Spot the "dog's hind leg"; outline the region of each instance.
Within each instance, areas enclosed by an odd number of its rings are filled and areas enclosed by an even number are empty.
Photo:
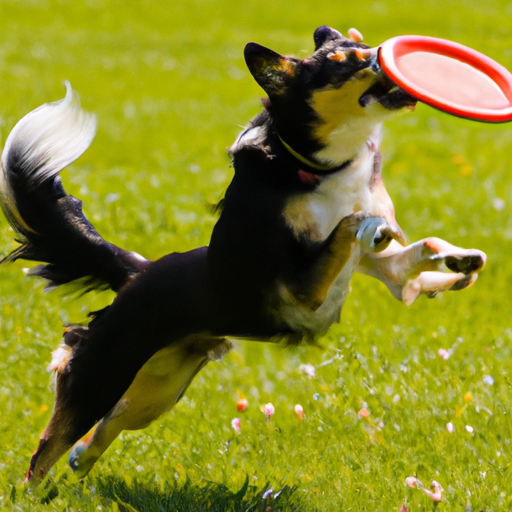
[[[78,478],[84,478],[104,452],[123,430],[136,430],[143,429],[165,412],[170,410],[181,398],[197,373],[205,366],[208,361],[222,358],[232,347],[231,341],[220,338],[204,339],[193,336],[183,339],[159,351],[140,369],[131,385],[113,409],[92,429],[73,446],[68,459],[70,467]]]
[[[39,444],[36,450],[32,455],[28,471],[27,470],[25,481],[32,486],[37,486],[46,476],[49,470],[72,445],[76,438],[73,433],[75,425],[73,416],[67,409],[64,403],[57,402],[49,423],[40,438]]]
[[[39,444],[31,459],[30,465],[26,475],[26,482],[32,486],[39,485],[53,465],[59,460],[72,445],[93,428],[99,416],[94,404],[102,399],[95,390],[88,386],[93,381],[86,381],[86,385],[81,387],[82,395],[78,395],[71,391],[76,383],[74,379],[83,376],[80,371],[76,372],[73,368],[78,368],[72,365],[74,356],[70,358],[70,362],[66,364],[66,356],[59,362],[57,352],[72,352],[67,345],[62,345],[54,353],[54,359],[49,368],[55,370],[57,375],[55,405],[49,423],[40,438]],[[102,389],[104,394],[108,393],[119,379],[122,373],[122,368],[111,367],[110,376],[102,372],[89,378],[100,379]],[[87,372],[93,373],[94,368],[87,364]],[[111,411],[119,410],[119,400]]]
[[[76,414],[66,401],[69,375],[68,366],[73,354],[73,348],[85,340],[88,332],[87,327],[79,326],[67,326],[64,331],[64,342],[52,354],[52,359],[46,370],[55,372],[55,403],[51,418],[40,438],[39,444],[32,456],[29,468],[26,474],[26,482],[36,486],[43,480],[50,469],[81,435],[80,423],[84,422],[84,415]],[[92,426],[95,420],[90,420]]]
[[[123,412],[123,408],[127,407],[126,401],[121,400],[115,408],[108,414],[80,440],[75,444],[70,452],[68,460],[69,465],[77,477],[81,479],[85,477],[93,467],[96,462],[110,445],[122,431],[124,429],[123,422],[120,418]]]

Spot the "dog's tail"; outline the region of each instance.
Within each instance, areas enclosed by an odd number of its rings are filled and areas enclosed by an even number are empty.
[[[21,259],[43,262],[47,264],[34,267],[28,274],[46,278],[49,288],[73,282],[88,291],[97,288],[111,287],[116,292],[131,278],[143,271],[150,262],[137,254],[125,251],[103,240],[83,214],[80,201],[65,193],[58,173],[79,157],[91,145],[96,129],[96,117],[81,109],[78,97],[66,82],[67,92],[63,100],[42,105],[19,121],[8,137],[1,158],[0,181],[0,204],[7,218],[17,235],[16,239],[21,244],[0,262],[10,262]]]

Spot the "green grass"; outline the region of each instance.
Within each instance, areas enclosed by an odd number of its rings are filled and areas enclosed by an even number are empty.
[[[111,295],[89,296],[77,302],[42,292],[42,284],[23,277],[21,264],[0,268],[0,444],[0,510],[245,511],[281,510],[362,511],[433,510],[433,502],[420,491],[406,488],[405,477],[415,475],[428,486],[434,478],[446,489],[439,511],[508,511],[512,509],[511,327],[512,235],[511,131],[508,125],[493,126],[458,120],[423,106],[386,126],[384,149],[386,184],[397,209],[397,218],[411,241],[434,234],[464,247],[476,247],[487,252],[489,263],[474,288],[431,300],[423,299],[408,308],[396,302],[378,282],[356,275],[340,324],[333,327],[317,347],[284,348],[253,343],[238,346],[222,363],[211,364],[197,378],[177,408],[142,432],[122,434],[83,483],[73,482],[63,459],[52,472],[57,485],[48,492],[27,492],[21,482],[29,458],[48,419],[53,399],[45,366],[59,341],[62,322],[84,320],[87,310],[109,302]],[[68,79],[81,96],[84,107],[97,113],[100,127],[91,149],[62,175],[69,192],[83,199],[85,212],[106,239],[151,258],[207,244],[215,219],[209,207],[221,197],[232,175],[225,149],[259,108],[260,91],[243,65],[242,47],[252,39],[282,52],[303,56],[312,51],[312,31],[324,22],[343,31],[355,25],[373,46],[396,34],[419,33],[448,38],[473,46],[512,69],[511,3],[507,0],[438,2],[370,1],[364,3],[295,1],[287,2],[209,0],[184,2],[116,0],[0,0],[0,112],[2,140],[20,117],[42,103],[64,96],[63,80]],[[13,249],[12,233],[0,218],[0,254]],[[260,408],[271,400],[277,411],[268,424]],[[307,362],[317,367],[316,378],[309,378],[298,369]],[[239,414],[235,403],[241,394],[249,400],[248,410]],[[229,423],[236,415],[242,418],[241,435],[235,435]],[[297,402],[303,405],[306,419],[299,423],[292,409]],[[454,347],[454,353],[446,362],[437,355],[438,349]],[[277,498],[262,499],[267,489],[284,490]],[[369,419],[357,418],[362,407],[370,411]],[[456,427],[451,435],[445,428],[449,421]]]

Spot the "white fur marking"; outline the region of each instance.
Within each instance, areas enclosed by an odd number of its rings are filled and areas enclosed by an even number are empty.
[[[144,262],[148,261],[148,260],[138,253],[134,252],[129,253],[136,259],[139,261]]]
[[[72,354],[72,349],[69,345],[61,344],[57,349],[52,352],[52,359],[50,363],[47,367],[47,371],[51,372],[52,371],[62,374],[65,370],[71,358]]]
[[[326,147],[314,154],[315,160],[334,165],[339,165],[355,157],[354,151],[359,151],[362,145],[372,139],[381,140],[382,124],[377,122],[372,118],[362,117],[358,118],[354,117],[347,122],[341,125],[330,133]]]
[[[36,186],[42,182],[49,179],[75,160],[89,147],[95,135],[96,129],[96,120],[95,116],[81,109],[78,97],[73,91],[69,82],[65,82],[67,91],[64,99],[57,102],[44,104],[21,119],[12,130],[7,139],[2,155],[2,164],[7,171],[10,151],[19,151],[23,157],[24,167],[33,170],[28,177],[30,186]]]
[[[265,131],[262,126],[258,126],[253,128],[244,130],[237,138],[236,140],[230,148],[230,151],[233,153],[239,150],[243,147],[253,145],[257,145],[259,141],[263,140],[265,136]]]

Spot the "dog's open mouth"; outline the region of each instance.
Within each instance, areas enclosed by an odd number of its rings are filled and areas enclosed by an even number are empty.
[[[359,98],[359,102],[362,107],[366,107],[371,104],[375,103],[379,103],[386,108],[390,110],[395,110],[405,108],[414,109],[417,102],[416,98],[415,98],[399,87],[387,77],[381,76],[379,80],[375,83]]]

